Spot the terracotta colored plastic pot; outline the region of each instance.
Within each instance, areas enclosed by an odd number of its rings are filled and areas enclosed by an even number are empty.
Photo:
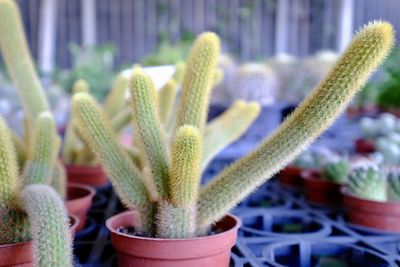
[[[279,172],[278,177],[279,177],[279,181],[284,185],[295,188],[301,188],[303,184],[303,182],[301,178],[301,172],[305,170],[304,169],[292,166],[287,166]]]
[[[86,221],[88,211],[92,204],[92,201],[95,194],[95,190],[88,186],[80,184],[68,184],[67,189],[67,197],[66,206],[69,213],[76,215],[79,219],[79,223],[76,229],[78,231],[84,228]]]
[[[310,202],[316,204],[331,206],[342,206],[343,202],[341,192],[341,184],[336,183],[325,180],[321,178],[321,172],[314,170],[308,171],[303,171],[300,176],[302,177],[305,190],[306,199]]]
[[[231,248],[235,245],[237,237],[237,231],[241,224],[239,219],[232,215],[228,215],[216,224],[216,229],[223,229],[223,233],[202,237],[186,239],[165,239],[138,237],[122,233],[117,230],[121,227],[134,226],[137,219],[137,213],[134,211],[127,211],[112,217],[106,221],[106,225],[111,233],[111,241],[117,252],[119,266],[128,267],[138,266],[145,267],[185,267],[189,266],[194,267],[225,267],[229,266]]]
[[[13,266],[17,267],[34,267],[33,252],[33,248],[32,241],[28,241],[24,242],[16,243],[14,244],[0,245],[0,267],[9,267]],[[73,215],[69,215],[70,219],[70,228],[71,236],[75,236],[76,229],[79,223],[79,219]]]
[[[66,170],[68,179],[68,183],[78,183],[97,187],[98,186],[102,186],[108,183],[107,175],[106,174],[101,166],[81,166],[69,165],[65,165]]]
[[[345,206],[347,210],[348,219],[351,223],[380,230],[394,232],[400,232],[400,202],[384,202],[369,200],[357,197],[349,192],[347,188],[343,188],[342,191]]]
[[[374,143],[366,139],[362,138],[355,140],[355,148],[357,153],[362,154],[367,154],[375,152],[375,147]]]

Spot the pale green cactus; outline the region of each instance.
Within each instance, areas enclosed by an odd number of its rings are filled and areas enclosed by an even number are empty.
[[[328,127],[332,124],[359,89],[383,60],[393,45],[394,34],[390,24],[383,22],[376,22],[368,25],[357,34],[349,47],[328,76],[285,122],[254,151],[227,168],[217,177],[200,190],[197,198],[199,174],[197,168],[201,168],[203,149],[197,142],[206,144],[207,139],[202,140],[207,130],[205,123],[209,96],[212,79],[219,50],[219,41],[217,36],[211,33],[202,34],[196,41],[190,54],[183,80],[182,94],[179,103],[172,144],[172,161],[168,157],[168,145],[163,133],[157,108],[157,97],[150,79],[139,69],[134,70],[130,83],[135,134],[140,149],[146,152],[143,156],[143,169],[134,166],[124,150],[118,143],[108,121],[92,97],[85,93],[76,94],[73,99],[73,112],[79,131],[100,160],[110,175],[114,187],[124,203],[130,208],[136,208],[141,216],[138,228],[146,231],[149,236],[182,238],[203,234],[214,222],[219,220],[240,201],[291,161]],[[230,122],[228,127],[233,127],[234,123]],[[198,218],[193,222],[193,215]],[[193,209],[192,202],[196,203]]]
[[[360,169],[353,170],[350,174],[348,178],[348,187],[351,193],[359,197],[372,200],[381,201],[387,201],[386,178],[384,174],[376,169],[372,168],[364,169],[362,168]]]
[[[104,103],[104,111],[108,117],[108,118],[112,118],[117,115],[119,111],[123,109],[126,105],[126,93],[128,88],[128,84],[129,80],[124,74],[120,73],[115,80],[112,88],[110,92],[106,97]]]
[[[337,183],[341,183],[341,184],[346,182],[350,171],[350,165],[348,161],[343,159],[338,161],[328,163],[327,165],[323,167],[323,172],[324,176],[323,177],[329,181]]]
[[[388,200],[393,201],[400,201],[400,177],[399,173],[389,173],[387,177],[387,186]]]
[[[177,84],[175,80],[171,79],[162,87],[158,93],[158,111],[161,123],[165,126],[168,122],[169,121],[172,114],[177,93]]]

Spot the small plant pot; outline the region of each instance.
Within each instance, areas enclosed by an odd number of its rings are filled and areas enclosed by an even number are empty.
[[[33,245],[32,241],[28,241],[22,242],[12,244],[0,245],[0,267],[9,267],[13,266],[17,267],[34,267],[33,250]],[[70,232],[72,237],[75,235],[76,229],[79,223],[79,219],[73,215],[69,215],[70,223]]]
[[[287,166],[279,172],[278,177],[279,177],[279,181],[284,185],[293,188],[300,188],[303,186],[303,182],[301,176],[301,172],[305,170],[302,168],[291,166]]]
[[[214,266],[223,267],[229,266],[231,249],[235,244],[237,237],[237,231],[240,226],[240,222],[238,218],[232,215],[228,215],[216,224],[216,229],[223,229],[223,233],[202,237],[186,239],[167,239],[139,237],[121,233],[118,229],[122,227],[134,226],[137,219],[137,213],[134,211],[127,211],[109,218],[106,222],[107,227],[111,233],[111,241],[117,252],[119,266],[129,267],[130,266],[153,267],[185,267],[189,266],[194,267]]]
[[[308,171],[303,171],[300,176],[302,177],[305,190],[305,195],[307,200],[313,204],[330,206],[334,207],[338,207],[342,206],[343,202],[341,192],[341,184],[336,183],[325,180],[321,177],[321,173],[319,171],[312,170]]]
[[[359,225],[384,231],[393,232],[400,232],[400,202],[396,202],[392,201],[388,202],[383,202],[371,200],[360,198],[350,193],[347,188],[343,188],[342,191],[345,206],[347,210],[348,220],[351,223]]]
[[[78,183],[92,186],[96,187],[100,187],[105,185],[109,182],[106,174],[101,166],[81,166],[69,165],[65,165],[66,170],[68,179],[68,183]]]
[[[86,221],[87,213],[91,206],[93,198],[95,194],[95,190],[88,186],[80,184],[68,184],[67,189],[67,197],[66,206],[69,213],[77,216],[79,220],[79,223],[77,227],[76,231],[79,231],[84,228]]]
[[[375,147],[374,143],[367,139],[363,138],[360,138],[355,141],[355,149],[357,153],[362,154],[369,154],[375,152]]]

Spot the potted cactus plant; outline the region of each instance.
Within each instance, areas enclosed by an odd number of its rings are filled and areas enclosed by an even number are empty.
[[[253,152],[234,163],[199,190],[202,145],[208,141],[203,137],[211,85],[211,79],[219,49],[219,39],[214,33],[203,33],[196,41],[190,53],[183,80],[183,87],[177,110],[177,116],[173,134],[170,160],[156,108],[157,96],[150,80],[139,68],[133,72],[130,85],[132,115],[141,151],[145,156],[146,164],[141,170],[133,164],[116,139],[112,129],[93,98],[86,93],[75,94],[73,98],[73,115],[80,133],[109,173],[114,187],[122,201],[130,211],[112,217],[106,223],[111,233],[112,244],[117,248],[119,264],[123,266],[145,265],[152,266],[228,266],[230,248],[234,245],[239,221],[227,212],[260,185],[275,174],[303,150],[337,118],[358,90],[383,60],[393,45],[393,30],[391,25],[385,22],[373,22],[360,31],[325,79],[284,122],[275,132],[264,140]]]
[[[0,118],[0,167],[1,171],[0,186],[0,266],[33,266],[72,266],[71,249],[71,234],[69,228],[69,221],[65,207],[60,196],[65,193],[62,167],[57,160],[60,142],[52,115],[48,112],[48,106],[44,91],[35,72],[33,64],[24,35],[19,11],[15,2],[8,0],[0,0],[0,48],[5,63],[12,80],[18,91],[25,113],[25,136],[22,140],[8,128],[3,118]],[[58,194],[50,185],[58,189]]]
[[[355,224],[384,231],[396,232],[400,232],[399,219],[400,221],[400,177],[398,173],[390,170],[387,171],[383,168],[374,168],[370,167],[357,169],[350,173],[347,186],[341,189],[344,197],[344,202],[347,209],[348,217],[349,222]]]

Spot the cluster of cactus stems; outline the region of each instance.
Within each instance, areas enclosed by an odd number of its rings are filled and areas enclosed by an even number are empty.
[[[348,188],[351,193],[359,197],[371,200],[384,202],[387,201],[400,201],[400,176],[398,172],[389,171],[389,173],[376,168],[360,168],[362,169],[357,169],[350,173],[348,180]]]
[[[219,118],[207,125],[206,120],[209,101],[219,50],[219,39],[214,33],[204,33],[198,37],[191,51],[184,71],[181,95],[175,112],[170,113],[171,104],[175,90],[171,89],[172,85],[168,83],[158,95],[150,78],[139,68],[134,69],[129,85],[131,98],[131,108],[135,135],[134,139],[143,165],[137,166],[119,143],[109,121],[94,99],[87,93],[76,93],[73,98],[73,116],[80,134],[94,152],[109,174],[114,187],[125,205],[138,211],[140,219],[136,227],[149,235],[164,238],[186,238],[205,234],[212,224],[220,219],[240,201],[291,161],[328,127],[332,124],[349,102],[387,55],[393,45],[394,37],[392,26],[385,22],[373,22],[364,27],[355,37],[347,49],[327,76],[292,114],[273,134],[265,139],[253,152],[229,166],[202,188],[200,188],[201,171],[213,155],[228,142],[223,138],[233,138],[240,134],[256,116],[260,109],[256,104],[237,102]],[[170,142],[164,116],[172,116],[171,121],[175,121]]]
[[[24,34],[20,15],[16,2],[11,0],[0,0],[0,49],[7,69],[18,91],[26,115],[25,132],[25,138],[22,139],[10,130],[1,116],[0,119],[0,244],[10,244],[29,240],[33,240],[36,266],[72,266],[71,244],[68,217],[61,196],[49,185],[53,185],[60,190],[61,194],[65,194],[65,175],[63,167],[57,159],[60,143],[53,117],[49,111],[46,97],[34,67]]]

